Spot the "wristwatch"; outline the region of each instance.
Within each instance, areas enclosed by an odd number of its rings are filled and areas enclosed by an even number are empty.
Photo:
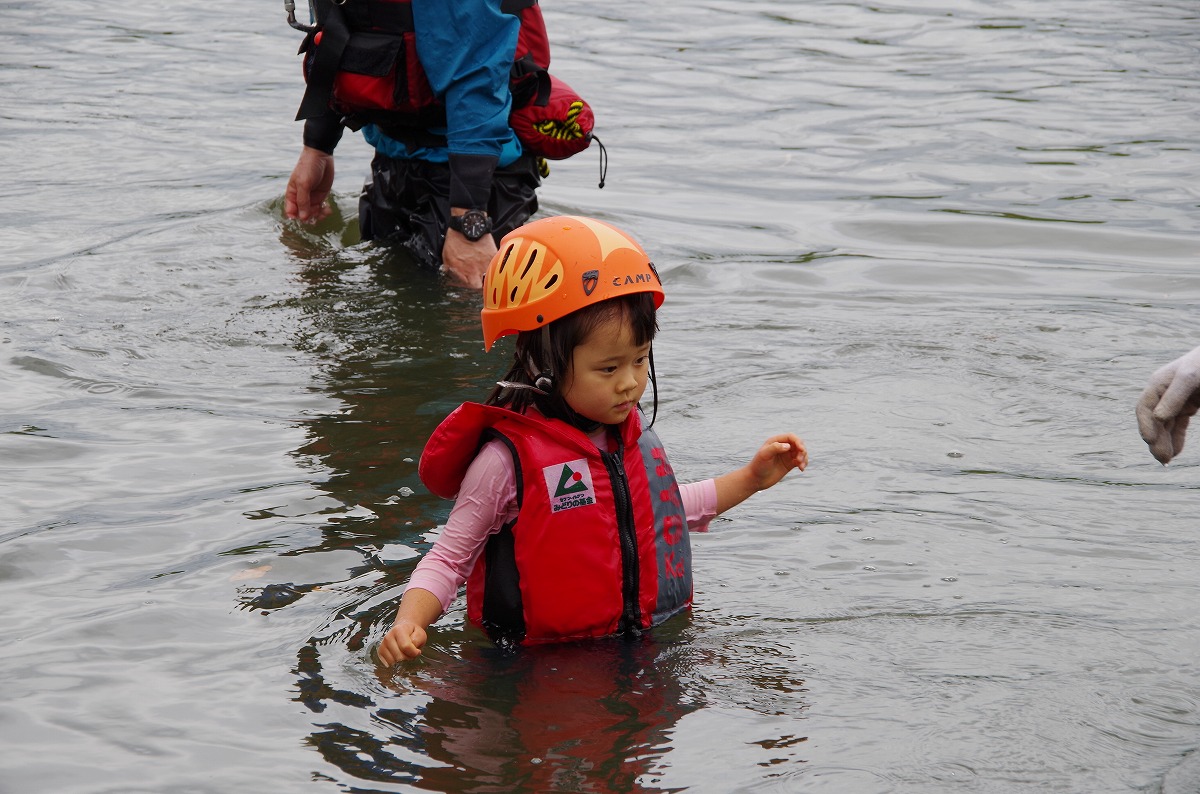
[[[493,229],[492,221],[485,211],[476,209],[471,209],[460,215],[450,215],[448,222],[448,227],[461,233],[472,242],[477,241]]]

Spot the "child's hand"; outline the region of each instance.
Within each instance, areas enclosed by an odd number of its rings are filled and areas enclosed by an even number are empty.
[[[774,486],[793,468],[803,471],[808,463],[807,451],[802,441],[793,434],[781,434],[772,437],[763,444],[747,467],[752,477],[757,490],[762,490]]]
[[[400,619],[393,626],[385,636],[378,648],[378,656],[383,663],[389,666],[406,659],[411,659],[420,655],[427,640],[427,633],[425,629],[415,623]]]
[[[765,442],[746,466],[716,478],[715,485],[717,493],[716,510],[719,514],[740,503],[757,492],[774,486],[792,469],[804,470],[808,462],[807,451],[802,441],[793,434],[781,434],[772,437]]]
[[[404,593],[392,627],[387,633],[377,649],[377,655],[384,664],[390,666],[398,662],[420,656],[427,641],[427,627],[440,616],[442,609],[441,603],[433,593],[420,587],[409,587]]]

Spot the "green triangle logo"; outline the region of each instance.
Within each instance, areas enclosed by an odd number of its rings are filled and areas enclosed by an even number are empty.
[[[558,497],[587,490],[587,485],[583,482],[581,474],[573,471],[569,466],[564,464],[555,495],[553,496]]]

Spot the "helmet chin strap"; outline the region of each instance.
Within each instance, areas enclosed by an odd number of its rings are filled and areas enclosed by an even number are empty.
[[[652,427],[657,416],[658,398],[657,380],[654,365],[653,347],[651,346],[648,354],[649,364],[649,380],[652,387],[653,396],[652,415],[651,419],[647,427]]]
[[[503,380],[496,382],[499,387],[506,388],[528,390],[548,398],[554,393],[554,376],[551,368],[540,369],[530,355],[525,357],[525,372],[533,381],[533,385]],[[542,354],[547,355],[550,348],[550,339],[549,324],[542,326],[541,332]]]
[[[537,373],[534,379],[534,384],[537,389],[542,390],[542,394],[548,394],[554,391],[554,375],[551,368],[548,367]],[[543,357],[549,357],[551,341],[549,327],[549,323],[542,326],[541,332],[542,350]],[[534,364],[531,360],[529,363]]]
[[[532,385],[504,380],[499,380],[495,384],[503,388],[522,390],[528,390],[544,396],[549,396],[549,393]]]

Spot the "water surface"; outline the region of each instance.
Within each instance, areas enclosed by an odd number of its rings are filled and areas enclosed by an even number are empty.
[[[2,792],[463,791],[1147,792],[1170,791],[1200,740],[1200,542],[1193,517],[1200,444],[1163,469],[1138,439],[1131,406],[1152,369],[1197,344],[1198,18],[1192,2],[810,3],[717,0],[699,5],[545,3],[558,73],[592,102],[611,164],[601,191],[595,150],[557,165],[541,194],[544,211],[591,213],[631,230],[652,253],[669,291],[658,344],[659,430],[685,480],[737,467],[769,433],[793,429],[809,442],[812,467],[732,511],[696,540],[696,608],[639,643],[605,642],[499,657],[455,608],[440,621],[425,659],[390,672],[376,668],[369,650],[387,628],[404,580],[449,510],[415,476],[427,433],[461,400],[481,398],[506,361],[481,351],[477,295],[447,287],[387,251],[358,242],[353,208],[370,153],[352,136],[338,150],[337,216],[307,230],[282,221],[281,193],[299,147],[297,38],[277,6],[6,2],[1,114],[7,179],[0,189],[0,593],[4,599],[0,783]]]

